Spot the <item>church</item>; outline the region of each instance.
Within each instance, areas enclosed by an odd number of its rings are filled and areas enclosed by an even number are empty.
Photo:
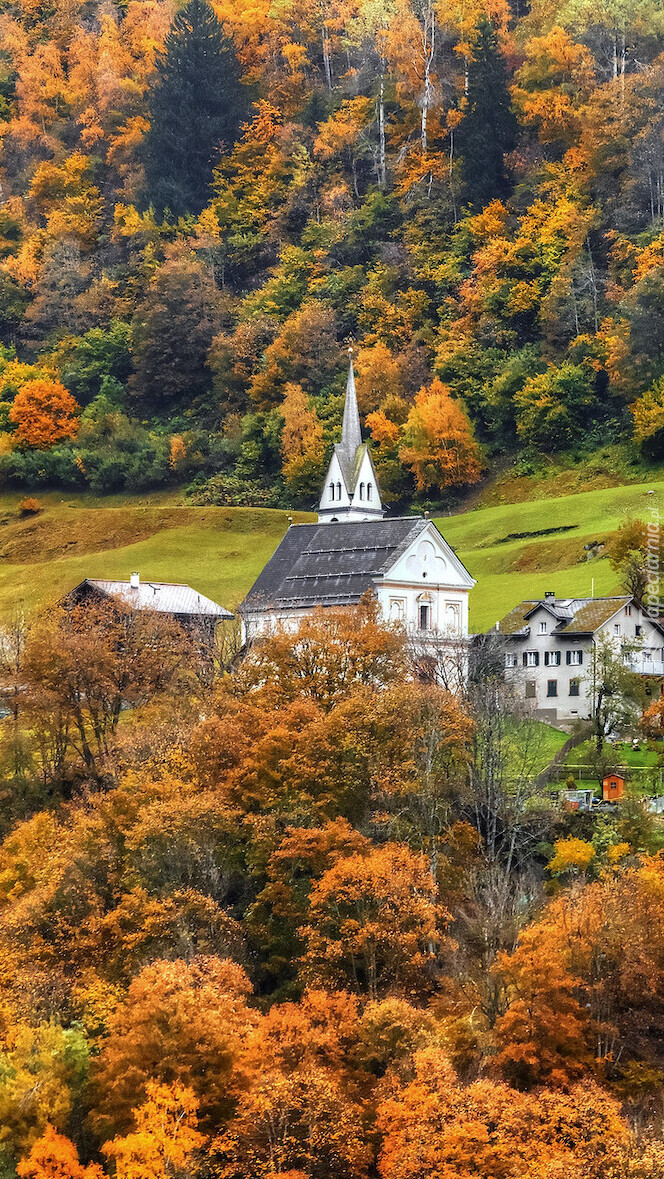
[[[239,608],[244,642],[248,644],[277,625],[294,626],[313,608],[355,606],[369,589],[375,593],[386,620],[400,622],[415,641],[450,643],[468,638],[468,595],[475,582],[431,520],[421,516],[386,518],[369,446],[363,442],[351,356],[349,368],[341,440],[335,445],[321,495],[317,523],[292,525]]]

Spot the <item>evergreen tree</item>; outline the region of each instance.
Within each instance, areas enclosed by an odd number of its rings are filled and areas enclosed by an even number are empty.
[[[166,208],[175,216],[200,212],[206,203],[215,157],[220,148],[232,146],[247,109],[246,91],[240,81],[240,72],[233,46],[206,0],[191,0],[176,17],[166,40],[165,51],[157,61],[157,78],[149,98],[150,129],[144,141],[143,156],[146,178],[146,197],[161,215]]]
[[[468,64],[466,113],[457,133],[457,141],[463,161],[462,173],[467,204],[480,209],[493,199],[505,196],[509,187],[504,157],[515,145],[517,123],[511,108],[506,62],[500,50],[495,29],[491,22],[485,19],[479,23],[473,46],[472,56]]]

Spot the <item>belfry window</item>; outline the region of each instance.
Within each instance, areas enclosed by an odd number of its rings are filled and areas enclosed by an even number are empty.
[[[330,482],[330,497],[333,502],[335,498],[335,486],[334,482]]]
[[[365,494],[365,485],[362,481],[362,483],[360,483],[359,492],[359,496],[360,500],[364,500]]]
[[[341,482],[337,482],[337,499],[341,501],[342,491]]]
[[[372,501],[373,493],[373,487],[371,482],[367,482],[367,499],[370,503]]]

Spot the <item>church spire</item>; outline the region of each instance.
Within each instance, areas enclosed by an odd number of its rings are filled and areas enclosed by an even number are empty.
[[[349,347],[349,365],[343,419],[341,445],[350,463],[354,462],[357,451],[362,444],[362,436],[355,383],[353,363],[353,350]]]
[[[384,515],[375,471],[368,446],[363,443],[354,376],[352,349],[349,349],[349,367],[344,408],[341,440],[334,448],[319,504],[319,522],[355,522],[381,519]]]

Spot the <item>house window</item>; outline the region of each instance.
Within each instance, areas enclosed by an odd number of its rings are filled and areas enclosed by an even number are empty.
[[[360,500],[364,500],[365,496],[365,485],[362,481],[360,484],[359,491],[359,496]]]
[[[539,634],[543,635],[547,634],[547,622],[542,620],[539,624]]]
[[[616,636],[620,636],[621,632],[621,627],[619,623],[615,623],[617,624],[614,624],[614,635]]]
[[[446,623],[449,630],[454,633],[458,633],[460,629],[459,611],[459,607],[457,603],[445,603],[445,611]]]
[[[625,608],[625,616],[630,617],[632,612],[631,605],[627,605]]]
[[[329,487],[331,500],[334,501],[335,499],[335,486],[334,482],[331,482]]]
[[[560,666],[561,662],[561,651],[555,651],[549,652],[545,652],[544,661],[546,666]]]
[[[367,482],[367,500],[371,503],[373,496],[373,487],[371,482]]]
[[[389,614],[391,621],[399,621],[404,618],[405,610],[405,603],[404,599],[390,599]]]
[[[515,653],[507,653],[505,656],[505,668],[517,668],[517,657]]]
[[[526,681],[525,688],[525,699],[536,699],[536,686],[535,681],[528,680],[530,681]]]
[[[569,695],[577,698],[580,694],[580,680],[577,678],[571,678],[569,684]]]
[[[523,656],[524,666],[529,667],[535,667],[539,666],[539,653],[535,651],[526,651]]]
[[[639,638],[642,634],[642,625],[637,624],[635,627],[635,636]]]
[[[583,661],[583,654],[582,650],[577,649],[573,650],[567,651],[566,656],[566,661],[567,665],[580,666]]]
[[[547,682],[547,697],[557,697],[558,693],[558,684],[557,680],[549,679]]]
[[[431,608],[429,603],[420,603],[418,607],[418,624],[419,630],[424,631],[430,630],[431,618]]]

